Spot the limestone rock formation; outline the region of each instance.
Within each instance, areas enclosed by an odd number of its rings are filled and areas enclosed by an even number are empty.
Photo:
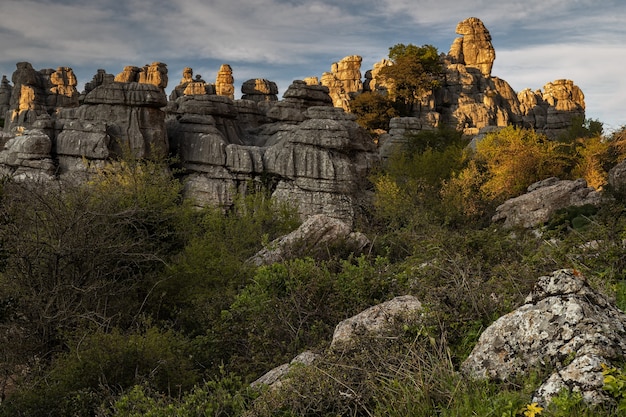
[[[626,192],[626,161],[622,161],[616,165],[609,171],[608,176],[608,182],[611,187],[618,192],[622,193]]]
[[[382,135],[379,139],[379,153],[382,158],[387,158],[391,156],[394,151],[401,149],[407,142],[407,135],[424,130],[431,130],[438,125],[439,114],[435,112],[432,112],[422,115],[422,118],[412,117],[395,117],[390,120],[388,133]]]
[[[503,221],[503,227],[510,227],[519,226],[529,228],[540,225],[548,221],[558,210],[572,206],[592,205],[596,206],[601,203],[601,194],[588,185],[584,179],[572,180],[562,180],[552,177],[529,186],[527,193],[508,200],[496,208],[496,214],[492,217],[493,222]]]
[[[162,89],[166,89],[168,82],[168,72],[166,64],[159,62],[154,62],[149,65],[145,65],[142,71],[140,72],[138,82],[144,84],[149,84],[153,85]]]
[[[120,83],[124,83],[139,82],[139,75],[142,70],[136,66],[125,66],[122,72],[119,73],[115,76],[114,81]]]
[[[46,104],[47,108],[68,107],[73,107],[77,105],[79,94],[76,88],[77,84],[77,81],[72,69],[68,67],[59,67],[57,70],[50,74],[50,84],[53,86],[49,88],[48,100]]]
[[[336,326],[331,343],[331,349],[337,349],[354,342],[357,337],[365,334],[374,335],[382,335],[393,329],[394,324],[399,320],[413,316],[419,315],[422,310],[422,304],[416,297],[408,295],[396,297],[384,303],[373,306],[358,314],[341,322]]]
[[[250,100],[259,102],[266,101],[278,101],[278,88],[275,82],[264,79],[252,79],[244,82],[241,87],[242,97],[243,100]]]
[[[232,69],[228,64],[222,64],[217,74],[215,86],[216,92],[217,95],[224,96],[234,100],[234,94],[235,90],[234,85],[234,81]]]
[[[482,21],[475,17],[471,17],[458,23],[456,29],[457,34],[464,35],[462,37],[455,39],[451,47],[449,54],[456,62],[463,64],[470,68],[477,68],[486,77],[490,77],[492,67],[495,60],[495,51],[491,42],[491,35],[484,25]]]
[[[305,218],[313,214],[324,213],[352,224],[358,199],[356,191],[361,188],[360,182],[365,178],[365,174],[372,165],[374,145],[366,131],[356,124],[354,116],[345,113],[340,108],[311,107],[303,113],[307,120],[298,125],[277,134],[264,154],[264,162],[266,172],[279,178],[273,195],[277,200],[295,203],[301,216]]]
[[[475,135],[484,127],[514,125],[538,130],[551,137],[557,136],[585,114],[585,106],[583,92],[570,80],[558,80],[545,84],[542,90],[533,91],[526,90],[516,93],[506,81],[491,75],[495,55],[490,33],[478,18],[471,18],[458,22],[457,33],[464,35],[454,40],[447,55],[442,55],[440,59],[444,70],[440,87],[419,98],[414,109],[413,117],[462,130],[468,135]],[[384,94],[389,87],[381,83],[378,76],[380,69],[387,65],[392,65],[390,61],[384,60],[375,64],[373,70],[367,71],[363,91],[377,91]]]
[[[311,216],[296,230],[271,242],[268,246],[253,256],[249,261],[256,266],[266,265],[297,257],[308,256],[324,255],[334,247],[342,245],[355,254],[360,254],[371,243],[367,237],[361,233],[352,231],[351,227],[343,221],[321,214]]]
[[[31,129],[40,116],[47,116],[55,113],[64,107],[76,107],[79,103],[79,95],[76,89],[76,79],[70,67],[60,67],[56,70],[48,69],[36,71],[29,62],[20,62],[12,76],[13,85],[8,111],[5,118],[5,131],[8,132],[17,128]]]
[[[382,60],[374,64],[372,69],[366,71],[365,76],[365,80],[363,86],[363,91],[378,92],[386,95],[386,92],[390,87],[377,76],[383,68],[387,66],[393,65],[393,62],[387,59],[382,59]]]
[[[626,315],[609,302],[607,298],[593,290],[578,272],[571,270],[558,270],[547,276],[540,277],[534,289],[521,307],[500,318],[484,331],[474,349],[462,366],[463,371],[473,377],[506,380],[525,374],[537,367],[555,369],[537,390],[533,401],[545,404],[564,387],[581,394],[586,402],[595,403],[606,401],[607,397],[603,390],[602,364],[609,365],[623,360],[626,353]]]
[[[148,157],[155,154],[165,155],[168,149],[167,136],[165,126],[165,113],[160,109],[168,103],[162,88],[149,84],[115,82],[101,85],[87,94],[82,105],[73,111],[65,114],[64,126],[56,139],[56,151],[59,161],[61,175],[69,174],[81,168],[83,159],[104,160],[117,155],[121,155],[127,150],[137,157]]]
[[[12,90],[12,87],[5,75],[4,74],[0,83],[0,119],[3,120],[10,107]]]
[[[82,97],[81,102],[83,98],[84,100],[84,96],[97,87],[104,84],[108,84],[114,82],[115,76],[112,74],[108,74],[105,69],[98,69],[96,74],[94,76],[91,81],[85,84],[85,89],[83,93],[82,92]]]
[[[351,55],[344,58],[338,62],[332,64],[330,72],[325,72],[322,76],[321,81],[321,85],[328,87],[330,96],[335,107],[340,107],[347,111],[350,109],[349,103],[351,98],[350,94],[361,92],[363,89],[363,84],[361,78],[361,67],[362,57],[357,55]]]
[[[183,71],[183,76],[177,86],[172,91],[169,97],[170,101],[174,101],[178,98],[184,95],[212,95],[216,94],[215,85],[205,82],[198,73],[193,79],[193,69],[187,66]]]
[[[159,62],[154,62],[149,65],[145,65],[141,68],[134,66],[128,66],[124,67],[123,71],[115,76],[114,81],[121,83],[131,83],[135,82],[143,84],[150,84],[162,89],[166,89],[168,82],[168,73],[166,64]]]

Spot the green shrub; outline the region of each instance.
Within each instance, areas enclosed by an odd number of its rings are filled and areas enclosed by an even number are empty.
[[[134,386],[130,391],[119,398],[112,408],[110,416],[121,417],[165,417],[236,416],[243,415],[248,403],[254,398],[254,393],[238,376],[222,373],[219,379],[210,380],[199,386],[195,387],[178,400],[162,396],[143,386]]]
[[[231,366],[243,374],[255,377],[277,365],[289,361],[303,350],[319,347],[328,344],[336,323],[388,298],[394,289],[387,260],[383,258],[371,259],[361,257],[342,261],[316,261],[310,258],[298,259],[259,268],[251,283],[239,293],[229,310],[224,313],[225,326],[233,330],[229,339],[241,345],[234,345],[234,354],[230,361]]]
[[[122,332],[118,328],[106,333],[99,329],[82,335],[76,334],[68,352],[59,355],[35,378],[29,378],[34,382],[23,385],[2,404],[0,415],[7,415],[42,416],[92,415],[97,410],[125,390],[137,384],[143,384],[160,393],[176,395],[191,388],[198,379],[198,375],[193,366],[193,360],[188,354],[186,340],[174,332],[149,326],[133,332]]]

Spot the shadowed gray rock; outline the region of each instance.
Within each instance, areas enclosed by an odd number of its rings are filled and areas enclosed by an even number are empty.
[[[537,390],[533,401],[545,404],[564,387],[581,393],[586,402],[599,403],[609,399],[602,390],[603,382],[601,365],[623,361],[626,353],[626,314],[610,303],[607,298],[593,290],[578,272],[571,270],[558,270],[547,276],[540,277],[533,291],[519,308],[500,318],[484,331],[474,349],[462,366],[463,371],[473,377],[506,380],[525,374],[538,367],[554,369],[552,373]]]

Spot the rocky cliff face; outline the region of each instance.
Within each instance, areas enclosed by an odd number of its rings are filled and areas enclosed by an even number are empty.
[[[271,188],[275,199],[295,205],[303,218],[314,214],[323,213],[352,223],[357,194],[366,173],[376,158],[374,145],[365,131],[357,125],[353,116],[330,106],[330,98],[326,87],[294,82],[285,93],[283,101],[263,100],[240,100],[235,102],[223,96],[211,95],[182,96],[167,107],[167,128],[171,151],[181,156],[183,166],[187,171],[186,192],[201,205],[209,204],[230,205],[237,192],[245,192],[250,185],[263,183]],[[265,82],[254,81],[255,91],[260,85],[267,86]],[[267,92],[273,91],[270,83]]]
[[[352,55],[344,58],[338,62],[332,64],[330,72],[325,72],[321,78],[321,85],[325,86],[329,89],[329,93],[333,101],[334,107],[340,107],[347,111],[350,110],[350,101],[353,93],[358,93],[363,91],[363,83],[360,69],[363,58],[357,55]]]
[[[110,160],[128,152],[137,157],[150,157],[171,153],[179,156],[184,173],[186,195],[200,206],[209,205],[229,206],[237,194],[264,185],[270,188],[274,198],[292,204],[304,218],[314,214],[324,214],[352,225],[358,195],[367,172],[377,157],[375,147],[369,135],[356,124],[354,116],[334,107],[327,87],[295,80],[278,102],[276,84],[265,79],[248,80],[243,86],[244,99],[232,100],[232,70],[226,64],[221,67],[216,85],[208,84],[187,67],[168,101],[164,91],[168,79],[166,65],[157,62],[143,67],[128,66],[115,77],[100,69],[79,99],[71,69],[63,68],[56,71],[36,72],[28,63],[20,63],[13,77],[15,84],[11,90],[8,81],[2,83],[9,121],[1,138],[0,171],[19,179],[56,180],[83,180]],[[69,93],[73,101],[62,101]]]

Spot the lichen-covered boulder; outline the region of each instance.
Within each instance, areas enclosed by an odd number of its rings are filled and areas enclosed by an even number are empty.
[[[533,401],[545,404],[563,388],[581,393],[586,402],[599,403],[608,399],[603,390],[602,364],[613,364],[624,360],[626,353],[626,315],[611,303],[608,299],[591,288],[581,274],[573,270],[558,270],[547,276],[540,277],[535,287],[522,306],[500,318],[484,331],[474,349],[462,366],[462,370],[473,377],[506,380],[525,374],[539,367],[553,369],[552,373],[537,390]]]

